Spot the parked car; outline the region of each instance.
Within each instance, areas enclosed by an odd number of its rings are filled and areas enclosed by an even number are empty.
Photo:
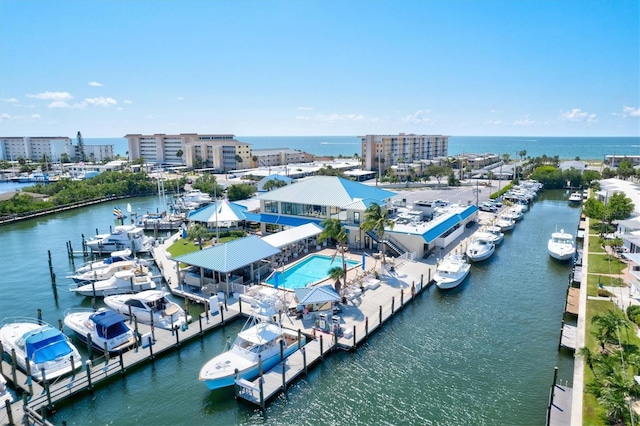
[[[498,211],[498,207],[492,204],[487,202],[483,202],[478,205],[478,208],[482,211],[494,213]]]

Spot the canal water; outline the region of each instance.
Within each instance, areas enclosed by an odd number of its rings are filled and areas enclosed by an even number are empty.
[[[550,260],[546,250],[547,239],[557,227],[576,233],[580,209],[568,205],[565,191],[545,191],[489,260],[472,266],[470,277],[458,288],[444,293],[434,287],[424,292],[354,353],[336,352],[268,406],[266,414],[234,400],[232,390],[210,391],[198,379],[199,368],[209,359],[222,351],[228,339],[232,340],[243,324],[239,320],[213,333],[120,378],[73,403],[58,406],[50,420],[57,424],[160,424],[251,424],[296,425],[339,424],[359,425],[382,424],[450,425],[472,424],[505,425],[543,424],[554,367],[559,366],[559,379],[572,384],[573,354],[557,349],[570,266]],[[43,320],[56,324],[68,308],[91,305],[89,300],[68,292],[72,267],[66,253],[66,242],[71,240],[74,250],[80,250],[81,234],[89,236],[115,225],[112,211],[116,206],[126,212],[126,201],[118,201],[0,227],[0,317],[33,316],[42,308]],[[129,200],[136,212],[157,211],[157,196]],[[51,285],[46,251],[50,250],[56,278],[57,299]]]

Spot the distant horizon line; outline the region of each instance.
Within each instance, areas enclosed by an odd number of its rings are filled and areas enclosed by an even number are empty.
[[[550,135],[545,136],[527,135],[454,135],[432,134],[405,133],[406,136],[417,135],[456,137],[487,137],[510,138],[640,138],[640,135],[628,135],[622,136],[618,135],[584,136],[574,135],[570,136]],[[361,138],[357,135],[237,135],[233,134],[236,138],[247,137],[328,137],[348,137]],[[0,135],[0,138],[14,138],[19,137],[42,138],[54,138],[59,137],[61,138],[68,137],[72,139],[76,139],[76,137],[64,136],[60,135],[54,136],[45,136],[41,135],[37,136],[10,136]],[[125,137],[113,136],[93,136],[87,137],[83,136],[83,139],[126,139]],[[154,133],[154,134],[162,135],[160,134],[169,135],[169,133]],[[395,134],[388,133],[384,135],[397,135]],[[384,136],[382,134],[375,133],[375,135]],[[212,134],[219,134],[217,133],[209,133]],[[227,133],[219,133],[223,134]]]

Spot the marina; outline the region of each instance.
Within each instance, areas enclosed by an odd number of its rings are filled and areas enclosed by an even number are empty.
[[[415,290],[412,291],[412,287],[410,278],[407,283],[401,279],[398,275],[394,276],[393,274],[385,275],[382,280],[383,284],[374,289],[370,288],[364,291],[364,295],[360,295],[360,299],[356,296],[343,307],[342,317],[346,323],[350,315],[357,315],[360,319],[358,323],[350,322],[350,324],[360,324],[354,327],[348,326],[344,326],[340,327],[348,331],[346,335],[338,339],[338,344],[343,348],[347,349],[355,347],[364,348],[372,347],[382,344],[379,342],[395,336],[394,330],[398,325],[398,320],[393,321],[386,325],[384,333],[378,333],[372,334],[372,331],[378,327],[381,309],[378,303],[374,302],[373,306],[367,308],[365,302],[370,295],[376,297],[372,300],[388,300],[387,305],[383,309],[382,317],[387,318],[387,311],[391,312],[392,310],[396,313],[395,317],[404,318],[408,315],[413,316],[434,315],[430,322],[437,319],[439,309],[432,309],[425,311],[422,308],[420,315],[413,307],[410,311],[410,315],[404,306],[416,306],[426,303],[430,305],[435,302],[439,304],[448,300],[453,301],[468,293],[474,293],[474,288],[478,286],[485,278],[481,281],[480,276],[484,275],[491,270],[496,270],[495,266],[498,259],[504,258],[504,253],[508,253],[508,250],[501,251],[497,249],[495,254],[491,259],[476,266],[472,266],[473,270],[470,276],[458,289],[452,290],[446,294],[439,295],[430,291],[419,292],[420,284],[420,275],[413,272],[408,272],[404,268],[410,268],[413,264],[423,265],[421,272],[426,274],[424,280],[428,280],[428,272],[429,268],[434,268],[437,261],[436,255],[424,262],[425,263],[408,261],[403,265],[397,264],[394,272],[402,276],[406,275],[405,279],[412,275],[415,282]],[[288,389],[287,398],[296,400],[304,395],[313,399],[320,397],[324,392],[325,386],[313,386],[315,395],[317,393],[321,394],[311,397],[305,390],[306,386],[303,384],[310,380],[330,383],[337,374],[338,378],[346,372],[338,366],[347,360],[339,354],[344,351],[338,351],[336,354],[326,358],[326,362],[322,365],[333,365],[332,372],[325,374],[318,375],[320,370],[314,369],[309,369],[313,359],[311,346],[309,346],[309,351],[305,350],[307,358],[307,363],[308,374],[304,380],[297,379],[292,382],[287,381],[285,388]],[[219,399],[222,395],[226,395],[225,400],[229,396],[233,397],[233,390],[231,396],[229,393],[214,391],[211,396],[216,402],[217,412],[216,418],[225,418],[220,416],[220,409],[227,413],[235,412],[242,413],[244,410],[240,408],[233,409],[228,405]],[[288,415],[281,411],[279,400],[276,391],[272,404],[267,407],[265,413],[271,418],[274,412],[279,412],[278,417]],[[77,403],[70,406],[63,404],[56,409],[56,419],[64,413],[73,413],[79,408]],[[566,290],[560,284],[560,293],[558,299],[559,304],[556,308],[556,316],[557,320],[554,325],[557,327],[564,301],[563,294]],[[184,356],[190,357],[194,356],[192,346],[194,345],[189,344],[179,348],[180,358]],[[516,228],[513,233],[510,233],[504,240],[503,244],[506,248],[519,233],[520,229]],[[281,372],[274,371],[268,374],[278,375],[277,386],[275,379],[270,381],[272,387],[279,386],[282,390],[282,376]],[[553,365],[547,365],[546,372],[547,378],[546,383],[542,383],[541,389],[548,388]],[[566,377],[570,377],[570,372],[564,372],[565,368],[562,368],[562,354],[553,356],[561,358],[550,364],[561,364],[560,372]],[[417,298],[414,303],[407,305],[408,300],[413,300],[413,296],[422,293],[427,294],[426,298],[423,296]],[[209,358],[221,349],[209,351],[202,354],[204,358]],[[364,354],[368,353],[370,348],[362,352],[363,349],[358,349],[354,354],[361,354],[356,357],[361,359]],[[136,381],[143,378],[138,376],[146,369],[139,369],[130,374],[136,375]],[[544,408],[538,408],[536,416],[531,417],[540,419],[544,412]],[[223,328],[222,333],[227,335],[229,334],[223,330],[228,327],[233,335],[233,329],[237,329],[237,326],[230,325]],[[187,375],[191,377],[190,381],[197,377],[197,372],[193,372]],[[209,415],[202,413],[193,418],[208,418]],[[297,361],[294,362],[294,358],[291,358],[291,364],[302,365],[304,363]],[[216,336],[219,332],[213,332],[214,340],[218,340],[223,336]],[[576,224],[567,223],[564,227],[571,229]],[[162,362],[164,363],[173,356],[162,357]],[[94,411],[96,416],[100,416],[100,410],[97,406],[98,409]],[[181,400],[181,404],[185,404],[189,405],[189,403],[181,398],[177,398]],[[360,394],[367,394],[367,390],[359,389]],[[534,214],[539,205],[535,204],[532,209]],[[195,362],[197,368],[204,363],[204,360],[199,363]],[[192,314],[197,307],[191,304]],[[546,254],[543,241],[542,246],[542,253]],[[383,296],[380,291],[385,291],[390,292]],[[356,311],[348,312],[352,305]],[[517,227],[526,226],[527,221],[525,220],[522,225]],[[395,389],[394,396],[398,393],[400,389]],[[431,328],[429,334],[433,334],[433,328]],[[230,303],[228,307],[232,308],[233,303]],[[398,365],[392,362],[389,366]],[[244,392],[246,394],[250,396],[251,392]],[[250,386],[255,389],[255,383]],[[399,346],[407,345],[406,342]],[[254,390],[253,395],[258,395]],[[304,320],[300,320],[302,326]],[[384,372],[381,379],[384,380]],[[296,388],[295,392],[290,388]],[[400,320],[401,324],[406,321]],[[141,381],[145,382],[148,380],[144,379]],[[541,407],[545,405],[542,401]],[[368,318],[368,323],[364,320]],[[365,340],[365,335],[369,338]],[[441,341],[445,343],[447,339]],[[327,351],[329,346],[327,341]],[[267,392],[268,396],[272,392]],[[559,199],[564,198],[560,195]],[[543,396],[540,401],[545,399]],[[577,224],[577,215],[575,220]],[[193,322],[190,328],[193,328]],[[431,267],[427,266],[431,263]],[[354,376],[351,380],[355,380]],[[208,339],[208,336],[203,339]],[[219,348],[223,347],[220,344]],[[379,355],[384,355],[380,352]],[[386,359],[386,356],[381,357]],[[325,371],[325,368],[320,369]],[[563,265],[556,265],[561,267]],[[195,345],[199,347],[202,345]],[[172,385],[179,385],[175,383]],[[528,215],[533,213],[527,213]],[[443,302],[437,302],[439,300]],[[542,393],[545,393],[543,389]]]

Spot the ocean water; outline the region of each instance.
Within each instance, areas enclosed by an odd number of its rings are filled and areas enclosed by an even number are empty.
[[[526,151],[526,156],[535,157],[545,155],[552,157],[556,155],[563,159],[602,160],[605,155],[640,155],[640,137],[505,137],[483,136],[450,136],[449,141],[449,155],[455,155],[466,153],[482,153],[509,154],[511,158],[517,158],[520,151]],[[251,144],[253,149],[276,148],[289,148],[305,151],[319,156],[338,155],[351,157],[355,154],[361,155],[361,146],[360,139],[356,136],[236,136],[238,140]],[[116,154],[124,155],[128,152],[127,140],[123,138],[87,138],[84,143],[91,144],[113,144]]]

